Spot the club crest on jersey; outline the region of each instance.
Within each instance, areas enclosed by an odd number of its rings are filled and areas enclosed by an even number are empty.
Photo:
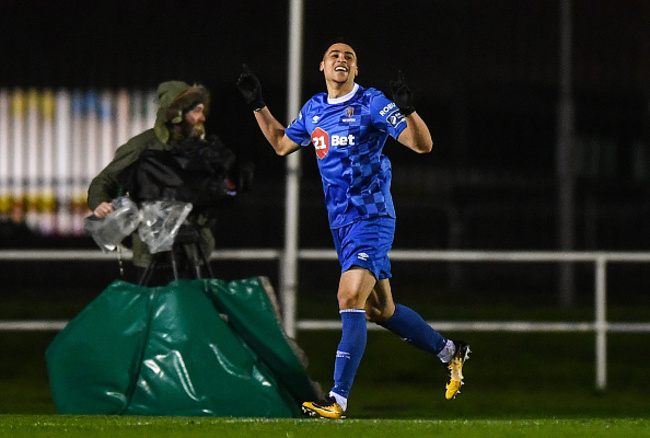
[[[344,123],[348,123],[355,122],[356,120],[354,116],[354,107],[351,106],[346,108],[346,114],[345,116],[341,118],[341,122]]]

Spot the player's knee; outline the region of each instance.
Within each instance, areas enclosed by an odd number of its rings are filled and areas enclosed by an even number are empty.
[[[385,305],[381,306],[375,305],[366,305],[366,313],[368,321],[378,324],[382,324],[392,317],[394,313],[395,309],[394,305]]]
[[[369,321],[377,324],[381,324],[387,321],[390,317],[384,312],[382,312],[377,309],[372,309],[372,311],[370,311],[366,310],[366,314],[368,315],[368,319]]]
[[[340,310],[350,309],[354,309],[364,307],[359,305],[359,294],[357,293],[344,290],[339,290],[337,297]]]
[[[377,322],[381,315],[381,310],[374,306],[366,306],[365,308],[367,321],[372,322]]]
[[[358,304],[358,300],[353,297],[349,296],[345,296],[347,297],[339,297],[338,299],[339,309],[341,310],[350,309],[354,309],[359,308]]]

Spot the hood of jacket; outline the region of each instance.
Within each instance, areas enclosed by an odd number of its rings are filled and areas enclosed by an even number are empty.
[[[205,105],[205,109],[204,113],[207,117],[210,101],[210,95],[207,89],[202,85],[198,84],[190,85],[182,81],[169,81],[161,83],[158,87],[157,93],[159,104],[154,129],[159,139],[165,143],[169,142],[170,134],[168,124],[176,124],[181,122],[185,111],[189,110],[201,102]]]

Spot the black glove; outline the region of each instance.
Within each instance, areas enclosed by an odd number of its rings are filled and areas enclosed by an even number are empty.
[[[246,104],[254,111],[258,111],[267,105],[263,101],[261,84],[255,75],[246,64],[242,65],[243,70],[238,79],[236,84],[242,95]]]
[[[415,111],[413,104],[413,94],[404,79],[403,71],[398,71],[398,77],[396,81],[390,80],[390,86],[393,100],[397,106],[406,117]]]

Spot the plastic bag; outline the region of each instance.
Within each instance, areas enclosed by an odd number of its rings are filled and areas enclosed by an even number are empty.
[[[142,220],[138,229],[138,234],[141,239],[148,247],[151,254],[167,251],[171,250],[179,229],[183,222],[192,210],[192,204],[179,201],[169,200],[159,200],[155,201],[146,201],[142,202],[141,207]]]
[[[103,218],[100,218],[93,215],[85,219],[83,227],[85,231],[89,233],[104,253],[112,252],[122,240],[138,228],[141,220],[141,214],[135,202],[126,197],[116,198],[111,203],[115,209]]]

